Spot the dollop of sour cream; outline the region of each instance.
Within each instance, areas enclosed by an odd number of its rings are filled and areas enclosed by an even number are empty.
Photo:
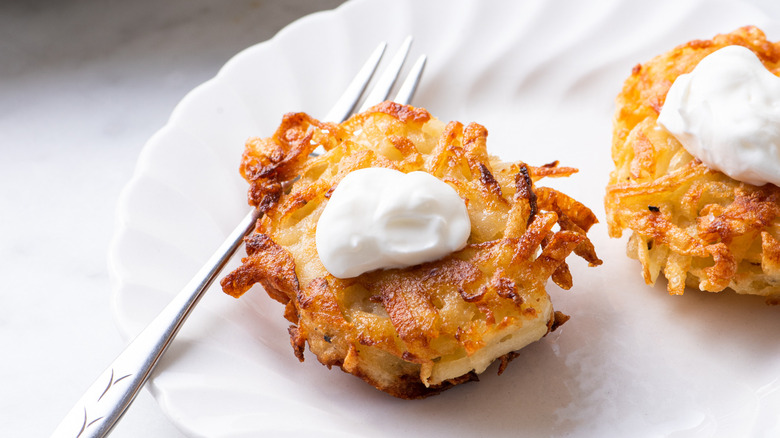
[[[721,171],[732,178],[754,185],[762,185],[769,183],[780,185],[780,79],[768,71],[752,51],[742,46],[728,46],[714,52],[701,60],[691,73],[680,75],[671,86],[657,122],[675,137],[687,151],[699,159],[710,168]]]
[[[413,172],[406,174],[395,170],[383,168],[366,168],[353,171],[346,175],[332,193],[317,223],[315,239],[318,254],[326,270],[337,278],[350,278],[375,269],[401,268],[435,260],[465,247],[471,228],[470,221],[465,203],[453,188],[446,183],[425,172]]]

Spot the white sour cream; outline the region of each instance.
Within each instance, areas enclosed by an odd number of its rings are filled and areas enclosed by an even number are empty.
[[[741,46],[727,46],[702,59],[692,72],[678,77],[668,92],[664,106],[658,118],[658,123],[672,134],[686,150],[712,169],[718,170],[735,179],[754,185],[762,185],[769,183],[780,185],[780,79],[767,70],[753,52]]]
[[[402,268],[438,259],[464,247],[470,234],[471,226],[465,203],[451,186],[425,172],[413,172],[406,174],[395,170],[382,168],[367,168],[349,172],[332,193],[318,222],[315,236],[317,251],[324,266],[336,278],[350,278],[375,269]]]

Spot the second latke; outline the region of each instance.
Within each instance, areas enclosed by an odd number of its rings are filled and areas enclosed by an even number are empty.
[[[641,261],[644,280],[651,285],[661,272],[667,277],[669,293],[682,294],[686,286],[716,293],[729,287],[739,293],[765,296],[770,304],[780,300],[780,188],[772,184],[757,186],[741,182],[710,168],[688,152],[672,134],[658,125],[657,121],[670,87],[680,75],[691,72],[702,59],[719,49],[733,45],[743,46],[752,51],[769,71],[776,75],[780,72],[780,44],[767,41],[763,32],[754,27],[745,27],[730,33],[716,36],[711,40],[691,41],[634,68],[617,99],[612,148],[615,170],[611,173],[605,200],[609,232],[612,237],[620,237],[625,230],[631,231],[628,247],[628,255]]]

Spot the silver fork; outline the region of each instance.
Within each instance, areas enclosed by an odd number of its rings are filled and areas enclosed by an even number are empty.
[[[228,261],[241,245],[245,236],[251,233],[260,215],[254,208],[243,219],[211,257],[190,281],[146,328],[139,334],[86,391],[56,429],[52,437],[102,437],[108,435],[132,402],[194,307],[219,274]],[[341,123],[355,111],[384,54],[386,43],[381,43],[373,52],[324,120]],[[412,39],[408,36],[368,96],[364,99],[360,112],[386,99],[398,78],[403,65],[408,56]],[[423,55],[417,59],[393,100],[399,103],[409,103],[419,83],[427,58]]]

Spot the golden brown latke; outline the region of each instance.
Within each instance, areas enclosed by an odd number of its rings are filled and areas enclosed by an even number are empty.
[[[754,27],[746,27],[705,41],[691,41],[634,68],[617,99],[612,148],[612,156],[617,168],[611,173],[605,200],[609,232],[612,237],[620,237],[626,228],[634,231],[628,242],[628,255],[641,261],[645,282],[653,285],[660,271],[667,277],[670,294],[682,294],[686,286],[716,293],[728,287],[739,293],[766,296],[768,303],[779,303],[780,292],[780,188],[771,184],[759,187],[735,180],[720,172],[712,170],[688,153],[675,138],[656,123],[668,90],[679,75],[690,72],[702,58],[720,48],[730,45],[742,45],[752,50],[772,73],[780,75],[780,43],[768,43],[763,32]]]
[[[591,210],[556,190],[534,186],[534,181],[546,176],[556,177],[572,175],[577,169],[556,166],[531,167],[521,163],[503,163],[486,154],[487,129],[477,124],[441,123],[423,109],[386,102],[341,124],[322,123],[302,113],[286,115],[272,138],[248,140],[240,171],[250,183],[249,202],[264,213],[253,234],[246,238],[247,255],[242,265],[221,281],[225,292],[237,297],[259,282],[271,297],[286,305],[285,316],[293,325],[288,329],[295,354],[302,362],[306,342],[322,364],[338,367],[399,398],[420,398],[472,379],[498,357],[501,361],[501,372],[516,350],[542,337],[569,317],[554,311],[544,287],[549,277],[566,290],[573,284],[565,259],[573,250],[592,265],[601,264],[585,232],[597,221]],[[350,279],[336,279],[324,269],[315,248],[315,229],[319,217],[336,185],[348,172],[365,167],[386,167],[406,172],[424,170],[451,185],[466,202],[473,228],[466,248],[442,259],[403,269],[375,270]],[[327,152],[315,158],[309,155],[320,144]]]

